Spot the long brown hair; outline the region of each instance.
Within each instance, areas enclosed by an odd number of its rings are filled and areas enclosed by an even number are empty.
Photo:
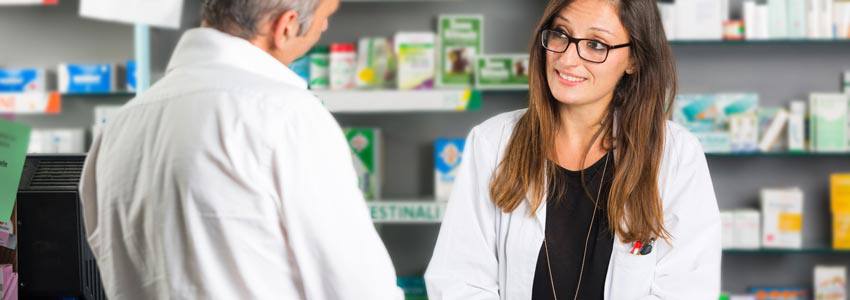
[[[633,74],[623,76],[615,87],[614,96],[602,126],[603,147],[614,148],[616,165],[607,208],[610,229],[626,242],[670,237],[663,224],[663,209],[658,188],[658,178],[664,142],[666,123],[677,87],[676,72],[671,50],[668,44],[655,0],[621,0],[611,2],[618,7],[620,19],[630,37],[630,53],[634,68]],[[532,216],[542,204],[547,193],[546,180],[554,175],[554,163],[549,159],[554,157],[555,136],[561,121],[557,101],[551,93],[546,76],[546,50],[542,46],[540,33],[551,26],[553,19],[573,0],[551,0],[534,32],[530,47],[529,108],[516,124],[505,153],[490,184],[490,194],[496,206],[505,212],[512,212],[527,198]]]

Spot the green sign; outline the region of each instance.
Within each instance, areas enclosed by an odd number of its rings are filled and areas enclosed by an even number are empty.
[[[28,148],[30,135],[30,128],[24,125],[8,121],[0,120],[0,221],[7,222],[10,220],[12,214]]]

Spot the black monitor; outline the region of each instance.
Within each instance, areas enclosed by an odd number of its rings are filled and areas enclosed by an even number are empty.
[[[19,295],[21,299],[58,299],[74,297],[92,300],[106,299],[102,286],[99,272],[85,235],[78,189],[85,155],[29,155],[26,160],[17,197],[17,258],[19,278]]]

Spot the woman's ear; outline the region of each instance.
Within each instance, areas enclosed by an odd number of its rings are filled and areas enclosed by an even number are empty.
[[[635,64],[630,62],[629,65],[625,71],[627,75],[633,75],[635,73],[636,69]]]

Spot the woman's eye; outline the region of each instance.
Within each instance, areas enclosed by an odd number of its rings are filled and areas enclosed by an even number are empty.
[[[604,50],[608,47],[605,44],[595,40],[591,40],[587,42],[588,47],[594,50]]]

